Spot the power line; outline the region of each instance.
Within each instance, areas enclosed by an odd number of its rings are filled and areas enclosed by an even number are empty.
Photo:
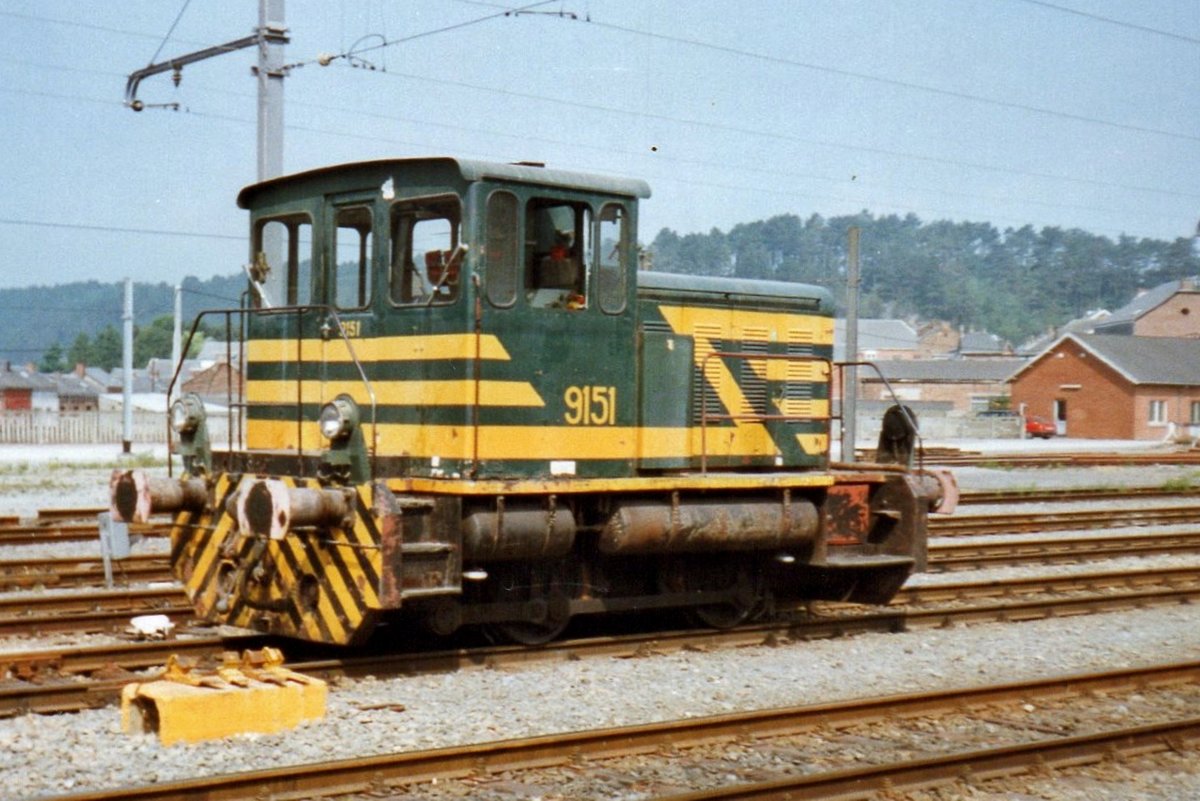
[[[871,154],[903,158],[955,167],[968,168],[1021,176],[1064,181],[1185,198],[1200,198],[1200,194],[1167,190],[1155,187],[1114,183],[1094,178],[1085,178],[1030,171],[979,162],[960,160],[911,152],[849,144],[842,142],[804,137],[773,131],[766,131],[746,127],[621,108],[493,87],[487,87],[464,82],[390,71],[382,74],[391,77],[488,92],[523,99],[534,100],[608,114],[617,114],[745,135]]]
[[[245,241],[245,237],[241,235],[229,235],[156,229],[136,228],[80,224],[9,218],[0,218],[0,224],[17,225],[63,229],[98,231],[109,233],[126,233],[151,235]]]
[[[1082,17],[1141,32],[1169,38],[1193,44],[1200,44],[1200,39],[1133,23],[1123,21],[1062,6],[1042,0],[1019,0],[1027,3],[1068,14]]]
[[[435,29],[390,40],[384,39],[381,43],[356,49],[353,45],[348,51],[332,55],[323,55],[313,59],[286,65],[284,69],[299,67],[315,63],[325,66],[338,59],[351,60],[363,53],[370,52],[431,36],[461,29],[499,18],[513,16],[556,1],[554,0],[538,0],[538,1],[514,8],[506,8],[502,11]]]
[[[58,19],[23,13],[7,11],[0,11],[0,16],[85,29],[107,33],[157,40],[160,36],[155,33],[142,32],[126,30],[69,20]],[[178,39],[181,43],[192,44],[200,44],[195,42],[187,42]]]
[[[1070,120],[1130,131],[1190,141],[1200,142],[1200,136],[1118,122],[1044,107],[1009,101],[928,85],[770,55],[683,37],[640,30],[632,27],[600,22],[589,18],[587,22],[598,27],[638,36],[701,48],[774,64],[794,67],[947,97]]]
[[[188,7],[190,0],[184,0],[183,5],[177,15],[155,52],[153,56],[149,59],[148,64],[154,64],[182,17]]]

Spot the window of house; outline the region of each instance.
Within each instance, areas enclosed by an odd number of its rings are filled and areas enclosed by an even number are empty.
[[[1200,425],[1200,401],[1192,401],[1190,405],[1190,423],[1194,425]]]
[[[591,212],[586,204],[558,200],[534,198],[526,205],[524,250],[526,298],[531,307],[539,308],[582,309],[588,306],[587,282],[590,271],[591,243]]]
[[[336,216],[333,275],[331,279],[333,290],[332,304],[339,309],[353,309],[366,307],[370,301],[371,281],[370,265],[372,234],[372,209],[367,206],[350,206],[338,209]]]
[[[1151,400],[1149,403],[1149,415],[1148,419],[1150,424],[1165,424],[1167,416],[1167,405],[1165,400]]]
[[[510,192],[496,191],[488,197],[486,209],[485,276],[487,297],[492,306],[507,307],[515,304],[520,283],[520,266],[518,240],[518,198]]]
[[[623,205],[610,203],[601,208],[599,236],[600,252],[597,264],[597,294],[600,307],[605,313],[616,314],[622,312],[626,304],[626,286],[628,243],[627,211]]]
[[[460,239],[461,213],[458,197],[450,196],[409,201],[394,204],[391,214],[390,294],[393,304],[411,306],[452,303],[459,296],[461,275],[467,249]]]
[[[255,285],[254,302],[261,307],[274,307],[288,305],[308,305],[312,298],[312,225],[308,215],[294,214],[260,220],[254,230],[253,243],[253,261],[249,268],[250,276]]]

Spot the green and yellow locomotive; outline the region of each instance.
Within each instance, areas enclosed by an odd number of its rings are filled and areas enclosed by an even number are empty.
[[[233,332],[245,386],[232,405],[229,449],[214,452],[199,399],[184,395],[170,411],[185,472],[173,478],[119,470],[112,479],[113,515],[127,521],[174,511],[171,562],[200,616],[209,621],[328,643],[361,643],[382,620],[412,622],[440,634],[480,623],[519,643],[541,642],[557,635],[573,615],[682,608],[707,625],[731,626],[756,614],[817,598],[884,603],[925,559],[926,516],[943,498],[938,480],[908,467],[912,418],[900,420],[901,457],[884,464],[834,465],[830,459],[833,306],[829,292],[809,285],[639,272],[636,227],[639,200],[650,195],[646,183],[519,165],[427,158],[374,161],[315,170],[251,185],[238,197],[251,222],[250,286],[240,309],[205,312]]]

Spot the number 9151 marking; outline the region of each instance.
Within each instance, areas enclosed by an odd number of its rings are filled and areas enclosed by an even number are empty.
[[[614,425],[616,418],[616,388],[612,386],[569,386],[564,393],[564,400],[567,410],[564,415],[564,421],[569,425]]]

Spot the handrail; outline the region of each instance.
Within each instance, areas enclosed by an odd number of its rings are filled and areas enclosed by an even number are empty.
[[[707,411],[708,393],[702,385],[700,391],[701,457],[701,473],[706,475],[708,462],[707,443],[708,420],[746,420],[760,422],[776,421],[793,422],[824,419],[822,415],[774,414],[763,413],[741,414],[715,414],[709,415]],[[728,358],[750,360],[782,360],[794,362],[808,362],[826,364],[828,375],[832,372],[833,361],[827,358],[803,354],[769,353],[742,351],[723,351],[715,350],[705,355],[701,363],[701,377],[706,377],[710,358]],[[829,444],[827,440],[825,451],[827,457],[829,450]]]
[[[370,452],[371,478],[375,475],[378,436],[377,417],[378,405],[376,392],[335,309],[326,304],[310,305],[281,306],[266,308],[209,309],[200,311],[195,317],[181,351],[180,362],[176,364],[168,389],[168,398],[172,395],[182,369],[183,364],[203,317],[210,315],[224,315],[227,338],[227,360],[231,355],[232,315],[240,315],[239,342],[240,366],[242,379],[239,383],[239,402],[227,405],[230,445],[233,446],[233,406],[239,407],[238,444],[241,445],[241,418],[245,405],[245,344],[248,338],[247,322],[250,315],[271,316],[294,313],[296,317],[296,338],[298,353],[296,377],[297,387],[297,416],[302,417],[302,390],[303,372],[300,368],[301,343],[303,339],[301,323],[305,314],[311,312],[323,313],[327,316],[320,330],[323,337],[328,337],[335,327],[338,335],[344,343],[366,391],[371,407],[371,437]],[[172,475],[173,441],[168,408],[167,423],[168,475]],[[303,459],[302,441],[297,431],[297,457]],[[232,401],[231,386],[226,387],[227,400]],[[298,426],[303,425],[303,419],[298,419]],[[232,362],[230,375],[232,379]]]

